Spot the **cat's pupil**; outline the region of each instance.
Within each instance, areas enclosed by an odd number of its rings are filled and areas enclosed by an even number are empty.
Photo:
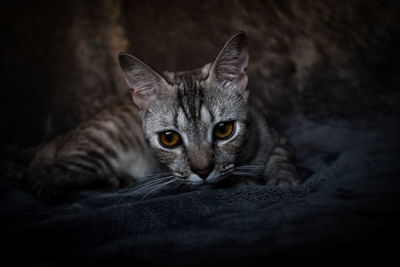
[[[216,130],[221,133],[225,133],[227,131],[226,126],[226,124],[222,122],[223,123],[219,123],[217,126]]]
[[[174,133],[172,131],[168,131],[164,133],[165,137],[168,142],[171,142],[173,138]]]

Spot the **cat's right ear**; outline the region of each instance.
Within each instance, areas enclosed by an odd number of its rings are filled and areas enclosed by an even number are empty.
[[[119,63],[124,75],[126,81],[130,89],[131,97],[132,95],[133,100],[140,109],[146,109],[151,102],[159,95],[160,89],[168,87],[168,84],[163,77],[150,67],[142,61],[135,57],[127,53],[121,52],[118,57]]]

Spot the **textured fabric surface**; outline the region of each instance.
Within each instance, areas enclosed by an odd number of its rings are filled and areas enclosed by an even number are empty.
[[[302,185],[285,189],[265,186],[244,186],[229,188],[216,188],[154,196],[142,201],[125,190],[113,193],[86,192],[79,195],[73,202],[55,206],[49,206],[39,203],[18,188],[17,180],[24,165],[15,161],[2,162],[3,181],[1,207],[1,235],[2,251],[5,257],[11,256],[18,263],[32,263],[51,266],[58,264],[114,264],[197,265],[209,263],[240,264],[297,261],[310,261],[320,256],[329,257],[330,261],[379,259],[383,261],[389,259],[393,249],[389,244],[398,238],[396,215],[399,215],[400,193],[399,167],[398,120],[394,117],[384,116],[362,121],[327,120],[319,123],[308,120],[301,116],[289,118],[290,126],[285,131],[296,147],[302,176],[307,178]]]

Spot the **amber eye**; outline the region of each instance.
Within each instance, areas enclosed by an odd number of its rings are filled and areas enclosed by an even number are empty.
[[[159,137],[161,144],[169,148],[172,148],[178,145],[179,145],[181,140],[179,134],[173,131],[166,131],[159,134]]]
[[[214,128],[214,133],[217,138],[221,139],[225,139],[231,136],[232,133],[234,128],[234,123],[232,122],[220,122],[222,123],[218,123]]]

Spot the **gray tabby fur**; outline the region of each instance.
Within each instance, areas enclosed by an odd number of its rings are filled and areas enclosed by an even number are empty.
[[[108,108],[74,130],[52,141],[39,151],[27,171],[24,180],[28,188],[41,200],[48,201],[62,198],[74,191],[99,187],[104,188],[119,188],[138,183],[136,191],[146,195],[167,186],[176,185],[214,185],[226,180],[236,183],[265,183],[271,185],[291,185],[300,183],[293,161],[293,152],[290,144],[271,127],[263,115],[248,104],[247,74],[248,56],[246,35],[242,32],[238,32],[229,39],[213,63],[196,70],[180,72],[166,72],[161,75],[134,56],[124,53],[119,54],[119,61],[135,104],[128,103]],[[170,129],[180,134],[183,143],[173,149],[162,146],[159,140],[159,133]],[[212,132],[216,124],[227,121],[234,121],[234,133],[226,140],[216,140]],[[195,170],[202,170],[207,168],[213,168],[207,177],[201,178]]]

